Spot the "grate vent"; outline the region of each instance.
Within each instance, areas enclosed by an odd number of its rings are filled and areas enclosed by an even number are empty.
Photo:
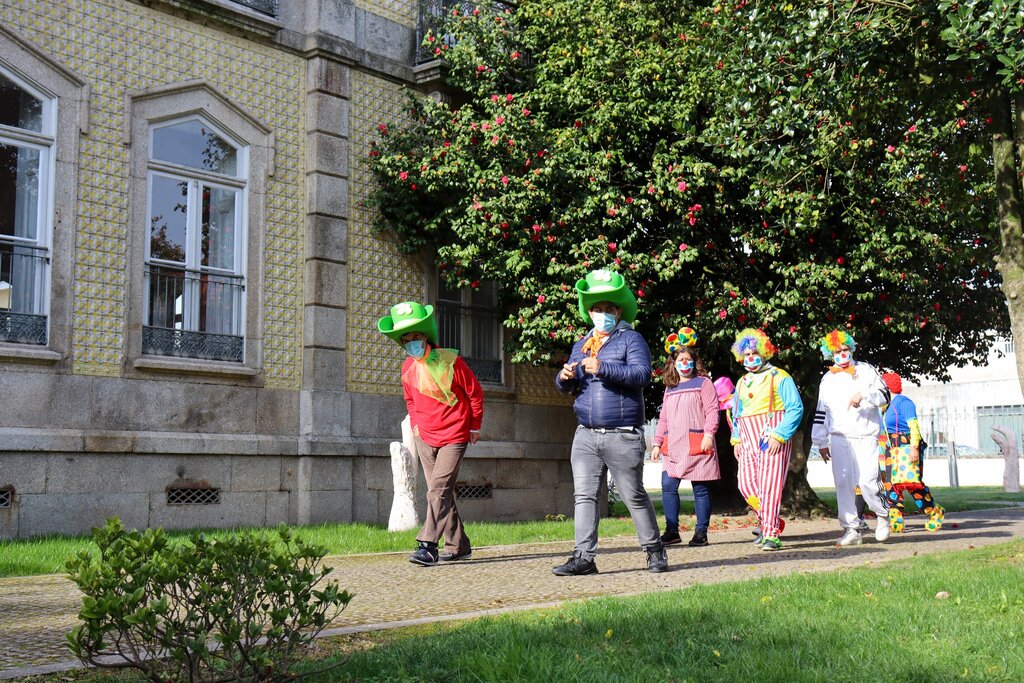
[[[212,487],[205,487],[201,488],[167,488],[167,506],[201,505],[213,505],[220,504],[221,493],[221,489]]]
[[[12,507],[13,503],[13,488],[9,487],[0,488],[0,509],[7,509]]]
[[[492,484],[456,484],[455,491],[456,497],[464,499],[492,499],[493,495]]]

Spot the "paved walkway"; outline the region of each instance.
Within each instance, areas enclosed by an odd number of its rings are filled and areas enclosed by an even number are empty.
[[[476,549],[472,561],[428,568],[408,564],[405,552],[329,558],[340,584],[356,596],[330,633],[340,634],[556,604],[565,600],[670,590],[692,585],[875,564],[919,554],[947,552],[992,544],[1024,537],[1024,509],[1003,510],[949,514],[944,528],[935,534],[923,531],[924,516],[908,517],[908,531],[890,543],[878,544],[868,532],[863,546],[839,549],[832,544],[839,534],[835,520],[790,521],[784,534],[785,550],[775,553],[760,552],[751,544],[750,529],[712,531],[710,546],[699,548],[676,546],[669,548],[670,572],[650,575],[634,537],[602,541],[597,561],[600,575],[566,578],[554,577],[549,569],[569,556],[573,543],[564,542]],[[60,575],[0,580],[0,679],[63,670],[76,666],[64,644],[64,633],[74,625],[81,598],[73,584]]]

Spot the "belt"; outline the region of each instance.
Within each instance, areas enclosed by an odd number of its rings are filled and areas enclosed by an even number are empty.
[[[594,432],[603,434],[611,432],[613,433],[617,432],[622,433],[634,433],[637,429],[637,427],[610,427],[606,428],[602,427],[584,427]]]

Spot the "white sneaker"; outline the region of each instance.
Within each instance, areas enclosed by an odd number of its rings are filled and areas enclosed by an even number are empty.
[[[879,517],[875,532],[876,541],[883,542],[889,539],[890,535],[890,524],[887,516],[885,517]]]
[[[847,529],[842,537],[837,541],[836,545],[843,547],[862,544],[862,535],[860,531],[856,529]]]

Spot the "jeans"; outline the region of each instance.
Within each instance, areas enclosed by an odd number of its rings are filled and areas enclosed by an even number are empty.
[[[610,472],[634,522],[640,544],[646,548],[660,543],[660,537],[653,505],[643,485],[644,437],[639,429],[629,432],[610,431],[603,433],[578,425],[570,454],[574,481],[575,512],[574,521],[576,550],[587,560],[594,559],[598,536],[598,495],[606,473]]]
[[[663,508],[666,520],[666,530],[678,530],[679,522],[680,499],[678,493],[678,489],[681,479],[669,476],[667,472],[662,471],[662,496]],[[711,507],[710,490],[707,482],[693,481],[691,485],[694,493],[696,522],[696,532],[706,532],[710,523]]]

